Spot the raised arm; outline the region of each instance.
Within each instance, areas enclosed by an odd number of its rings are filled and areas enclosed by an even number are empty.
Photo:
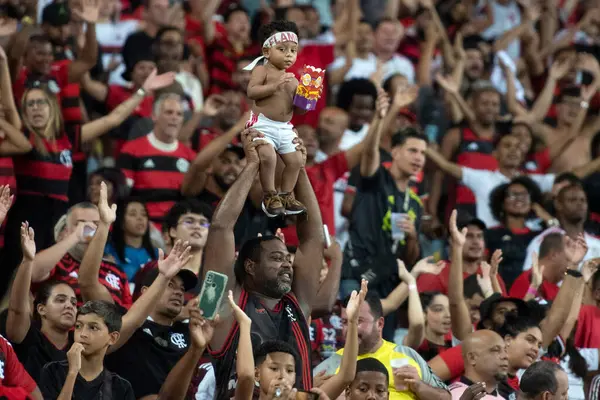
[[[440,85],[451,97],[456,103],[459,106],[460,110],[471,127],[475,129],[478,126],[476,117],[470,106],[466,102],[460,94],[459,89],[458,82],[454,80],[454,78],[449,76],[445,77],[440,74],[436,74],[436,80]]]
[[[213,42],[215,35],[215,30],[212,19],[220,5],[222,0],[209,0],[207,5],[206,3],[204,9],[202,16],[202,19],[204,35],[204,40],[207,45],[211,44]]]
[[[323,260],[323,224],[318,202],[305,169],[303,166],[300,171],[294,194],[298,200],[306,206],[308,212],[297,217],[296,230],[299,242],[298,249],[294,261],[294,278],[292,286],[292,291],[296,296],[307,321],[319,287],[319,275]],[[296,150],[302,152],[304,163],[306,162],[306,150],[300,139],[296,139],[299,144]]]
[[[21,227],[21,245],[23,253],[23,260],[17,271],[11,288],[6,325],[6,333],[8,340],[13,343],[18,344],[24,340],[29,330],[31,323],[30,290],[31,285],[32,267],[36,249],[33,230],[26,221]]]
[[[235,390],[235,400],[251,400],[252,398],[255,385],[255,375],[251,336],[251,327],[252,321],[245,313],[235,302],[233,298],[233,293],[230,289],[228,296],[228,300],[234,316],[239,325],[239,338],[236,357],[236,368],[237,382]]]
[[[346,309],[348,319],[347,326],[346,340],[342,357],[340,368],[338,373],[325,381],[321,388],[327,395],[331,399],[337,399],[347,387],[351,384],[355,377],[356,373],[356,360],[358,356],[358,318],[359,310],[366,296],[368,289],[366,280],[362,280],[360,293],[353,291],[348,302]]]
[[[85,44],[83,50],[78,58],[69,64],[68,69],[68,76],[69,82],[76,83],[80,82],[84,75],[96,65],[98,54],[98,45],[95,26],[99,15],[99,0],[83,0],[82,9],[75,8],[71,8],[72,12],[80,17],[86,23]]]
[[[32,278],[32,282],[36,283],[41,282],[47,279],[54,268],[70,249],[79,243],[85,241],[83,230],[87,223],[79,222],[75,230],[62,240],[50,247],[38,253],[35,257]]]
[[[524,17],[522,23],[516,27],[504,33],[501,37],[494,41],[493,50],[495,52],[506,49],[512,42],[519,39],[527,30],[532,29],[532,25],[536,23],[540,16],[540,8],[530,3],[530,7],[525,8],[523,15]]]
[[[408,321],[409,325],[407,334],[403,340],[403,345],[416,349],[421,345],[425,336],[425,331],[424,327],[425,323],[425,319],[419,293],[416,284],[416,280],[407,270],[403,262],[399,259],[397,260],[400,278],[408,285]]]
[[[104,300],[110,302],[114,302],[109,292],[99,280],[99,274],[103,256],[111,224],[116,220],[116,204],[109,206],[107,198],[107,188],[105,183],[101,181],[100,198],[98,207],[100,218],[96,231],[86,250],[81,263],[78,274],[78,283],[81,291],[81,295],[84,302],[95,300]]]
[[[370,135],[363,140],[364,149],[361,156],[360,163],[360,172],[361,176],[368,177],[375,174],[380,165],[379,145],[383,128],[381,123],[388,111],[388,100],[387,96],[383,90],[379,87],[378,92],[377,104],[375,116],[370,125],[369,129],[373,130]]]
[[[341,271],[343,260],[343,256],[341,248],[337,241],[333,240],[333,242],[329,248],[325,249],[323,253],[325,260],[331,261],[330,262],[325,279],[320,284],[315,301],[312,306],[311,317],[315,319],[330,315],[333,308],[337,300],[337,295],[339,292],[339,288],[341,276]]]
[[[208,344],[212,338],[214,331],[214,326],[219,320],[209,321],[202,318],[201,311],[196,307],[190,308],[190,319],[189,326],[191,343],[187,351],[184,355],[170,371],[160,389],[157,399],[162,400],[185,400],[189,386],[198,366],[198,364]]]
[[[469,309],[464,299],[463,289],[464,285],[463,279],[462,253],[466,238],[467,229],[466,227],[459,231],[457,224],[457,211],[453,210],[449,223],[449,228],[451,236],[451,262],[449,276],[448,294],[451,312],[451,322],[453,335],[461,341],[473,330],[471,322]]]
[[[452,176],[457,179],[462,180],[463,173],[462,172],[462,168],[458,165],[452,162],[451,162],[431,147],[427,147],[426,154],[429,160],[432,160],[443,172]]]
[[[205,247],[204,265],[209,267],[202,269],[202,280],[208,269],[228,275],[229,279],[228,285],[231,290],[236,282],[232,266],[235,261],[235,241],[233,229],[241,212],[259,169],[259,159],[256,147],[264,143],[260,140],[254,141],[252,140],[263,135],[257,131],[250,128],[241,133],[246,155],[246,165],[238,177],[221,200],[214,212]]]
[[[191,139],[199,124],[205,118],[213,118],[219,113],[225,102],[225,99],[219,95],[215,94],[210,96],[209,96],[203,104],[201,109],[195,111],[192,116],[183,126],[178,136],[179,141],[183,142],[187,142]]]
[[[109,89],[107,85],[99,81],[93,80],[88,72],[83,75],[81,82],[82,88],[92,97],[99,102],[104,103],[107,98]]]
[[[20,131],[22,127],[22,124],[17,107],[15,103],[14,95],[12,89],[12,84],[8,57],[3,49],[0,46],[0,100],[4,109],[5,118],[16,130]]]
[[[543,338],[543,349],[551,344],[554,339],[559,333],[567,320],[570,311],[574,296],[579,290],[583,290],[584,280],[582,277],[575,277],[570,275],[566,275],[562,283],[558,293],[545,317],[540,324]],[[580,234],[575,241],[565,235],[565,252],[570,263],[569,268],[577,271],[578,265],[585,256],[588,249],[584,236]]]
[[[175,77],[174,73],[168,73],[157,75],[155,69],[148,77],[138,92],[122,103],[109,114],[106,116],[88,123],[82,126],[81,134],[82,142],[88,142],[118,126],[129,116],[142,101],[146,94],[150,92],[167,86],[173,83]]]

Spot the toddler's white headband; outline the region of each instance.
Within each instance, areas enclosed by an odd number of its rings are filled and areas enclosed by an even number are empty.
[[[291,42],[298,43],[298,39],[297,35],[293,32],[277,32],[265,40],[261,48],[270,48],[280,43],[285,42]],[[244,68],[244,70],[253,70],[260,61],[266,57],[261,56],[253,60],[249,65]]]

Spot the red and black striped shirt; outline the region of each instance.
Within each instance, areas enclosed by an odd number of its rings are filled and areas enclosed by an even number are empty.
[[[13,157],[15,174],[17,183],[17,195],[31,195],[48,197],[63,201],[68,202],[68,190],[72,169],[72,152],[81,149],[81,124],[65,125],[65,131],[58,137],[51,141],[45,138],[41,138],[48,154],[42,154],[35,146],[33,134],[27,130],[23,132],[34,146],[29,153]]]
[[[126,274],[114,263],[106,260],[102,260],[99,273],[99,282],[106,287],[116,304],[128,310],[132,304],[132,297],[130,292],[129,283]],[[78,274],[81,262],[77,260],[67,253],[57,264],[51,273],[49,279],[65,282],[73,288],[77,297],[78,307],[83,304],[80,289],[78,285]]]
[[[152,132],[150,134],[126,143],[123,147],[117,161],[117,167],[122,170],[132,188],[132,195],[144,200],[148,209],[149,217],[153,222],[160,222],[176,201],[180,199],[180,190],[184,177],[195,154],[191,149],[179,142],[174,143],[171,149],[164,149],[172,145],[159,142]]]
[[[239,53],[234,47],[225,34],[221,34],[217,33],[217,35],[207,49],[207,56],[209,68],[209,72],[211,85],[210,90],[210,94],[221,93],[228,90],[236,90],[237,86],[232,79],[233,72],[236,72],[238,60],[244,57],[254,57],[260,55],[260,50],[259,46],[252,44]]]

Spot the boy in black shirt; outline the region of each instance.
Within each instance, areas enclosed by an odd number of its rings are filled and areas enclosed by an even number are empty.
[[[119,376],[108,371],[104,367],[104,358],[108,348],[116,343],[119,338],[122,321],[121,315],[116,305],[103,301],[89,301],[80,308],[77,317],[74,336],[75,342],[67,354],[68,361],[59,361],[48,363],[42,370],[40,381],[40,388],[45,398],[62,400],[81,399],[118,399],[131,400],[135,399],[132,388],[129,382]]]

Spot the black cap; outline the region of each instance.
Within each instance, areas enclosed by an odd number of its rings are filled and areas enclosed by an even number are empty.
[[[186,292],[196,287],[198,280],[197,276],[191,271],[186,269],[182,269],[178,272],[177,276],[181,278],[183,282],[184,288]],[[158,268],[151,268],[145,275],[142,281],[142,286],[150,287],[159,274]]]
[[[467,216],[467,217],[461,220],[459,220],[458,225],[459,229],[463,229],[464,227],[468,227],[469,225],[473,225],[479,227],[483,232],[487,229],[486,225],[482,220],[477,218],[470,215]]]
[[[243,147],[239,145],[233,144],[228,144],[225,150],[223,151],[231,151],[235,153],[240,159],[244,159],[245,157],[245,153]]]
[[[522,299],[511,297],[504,297],[499,293],[494,293],[483,301],[480,306],[481,324],[486,320],[491,319],[492,315],[495,305],[501,302],[513,302],[517,306],[518,312],[518,317],[529,316],[529,309],[526,303]]]
[[[463,46],[464,50],[473,49],[481,51],[481,47],[479,46],[483,43],[486,43],[485,39],[481,36],[476,34],[474,35],[469,35],[464,37],[463,40]]]
[[[66,25],[70,22],[71,18],[71,13],[66,3],[53,2],[43,8],[42,15],[42,23],[46,23],[52,26],[62,26]]]

